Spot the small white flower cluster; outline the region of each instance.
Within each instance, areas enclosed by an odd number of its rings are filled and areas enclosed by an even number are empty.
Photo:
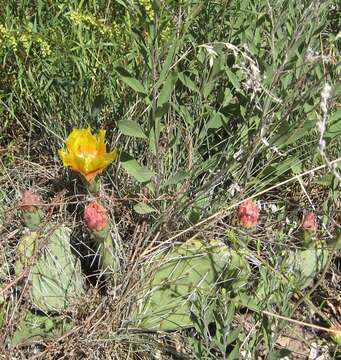
[[[252,58],[249,50],[246,44],[243,44],[244,51],[240,51],[240,54],[244,60],[240,61],[240,63],[234,64],[234,68],[240,69],[244,76],[246,80],[243,84],[244,89],[247,91],[252,91],[251,100],[252,100],[256,93],[260,92],[262,90],[260,70],[257,61]]]
[[[239,183],[232,183],[228,189],[227,192],[232,196],[230,197],[235,197],[233,196],[237,193],[240,193],[241,191],[241,187],[237,184]]]
[[[236,61],[232,68],[241,70],[245,80],[242,84],[243,88],[247,91],[252,90],[252,99],[258,91],[264,90],[261,84],[261,76],[259,67],[257,61],[253,59],[251,54],[245,43],[242,49],[230,43],[216,43],[212,44],[203,44],[199,46],[206,50],[209,58],[209,66],[212,67],[215,59],[219,54],[214,50],[214,44],[220,44],[224,45],[227,50],[233,53]]]
[[[244,152],[244,149],[242,147],[235,153],[234,153],[233,157],[236,161],[240,161]]]
[[[214,50],[212,45],[208,44],[204,44],[199,47],[203,47],[207,52],[209,60],[209,65],[211,69],[213,66],[214,60],[218,55],[216,51]]]
[[[321,99],[320,106],[322,113],[322,117],[317,123],[317,128],[320,134],[318,148],[322,158],[329,169],[331,170],[338,180],[341,180],[341,175],[337,168],[337,163],[332,164],[328,158],[326,152],[326,142],[324,136],[326,129],[328,116],[329,104],[332,97],[332,88],[329,83],[326,82],[322,90],[321,95]]]
[[[312,48],[308,47],[305,57],[306,62],[311,63],[317,63],[321,62],[326,63],[331,63],[334,61],[332,56],[330,54],[326,55],[322,54],[318,51],[313,50]]]

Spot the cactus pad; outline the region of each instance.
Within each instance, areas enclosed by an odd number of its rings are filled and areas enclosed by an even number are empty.
[[[315,246],[307,249],[294,252],[290,252],[286,262],[287,264],[289,274],[288,276],[295,286],[300,289],[304,289],[311,285],[316,275],[323,269],[327,262],[329,254],[328,248],[321,243],[320,243]]]
[[[70,242],[70,236],[71,230],[64,226],[58,226],[54,228],[51,225],[46,231],[44,236],[39,239],[37,233],[32,233],[23,237],[18,247],[19,256],[16,265],[16,272],[18,276],[27,263],[28,257],[35,256],[31,270],[30,269],[28,280],[31,285],[30,292],[30,296],[31,304],[36,308],[44,312],[57,312],[66,308],[83,294],[82,280],[80,267],[71,251]],[[36,254],[38,241],[41,246]]]
[[[68,318],[54,317],[44,316],[40,315],[36,315],[28,311],[23,320],[20,322],[11,339],[11,345],[14,346],[21,344],[26,344],[43,340],[47,338],[58,337],[62,336],[65,333],[73,328],[74,324],[72,320]]]
[[[191,316],[191,306],[201,297],[207,298],[214,295],[214,289],[218,284],[225,285],[229,275],[244,272],[248,267],[247,263],[235,252],[219,241],[214,240],[209,242],[198,240],[190,240],[174,249],[164,256],[159,257],[154,261],[152,266],[154,269],[151,274],[145,274],[150,280],[139,302],[138,319],[138,326],[150,330],[176,330],[194,325]]]

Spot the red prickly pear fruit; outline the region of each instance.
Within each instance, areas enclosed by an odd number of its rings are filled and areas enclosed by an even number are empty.
[[[89,230],[96,231],[101,231],[107,228],[109,224],[109,221],[106,209],[100,204],[95,201],[93,201],[87,205],[84,212],[84,218],[86,225],[87,226]]]
[[[250,228],[254,227],[258,224],[259,216],[259,210],[256,203],[249,199],[244,201],[240,204],[240,205],[238,209],[238,218],[239,222],[242,226],[246,228]]]

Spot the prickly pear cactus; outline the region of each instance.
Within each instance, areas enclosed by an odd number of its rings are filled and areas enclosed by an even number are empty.
[[[22,213],[23,220],[26,226],[31,230],[36,230],[38,229],[40,224],[43,217],[43,214],[41,210],[36,208],[32,210],[33,211],[28,210]]]
[[[64,226],[58,226],[54,229],[51,225],[40,238],[37,233],[33,232],[23,237],[18,247],[18,258],[15,266],[17,277],[28,264],[29,259],[34,255],[33,263],[30,271],[28,280],[31,286],[29,295],[32,305],[36,308],[44,312],[58,312],[66,308],[83,294],[82,280],[80,267],[77,263],[71,251],[70,244],[70,236],[71,230]],[[33,254],[36,250],[37,254]]]
[[[209,242],[198,240],[191,240],[177,247],[166,255],[155,260],[153,266],[155,270],[151,276],[151,280],[140,300],[137,315],[139,327],[151,330],[176,330],[194,325],[191,317],[191,306],[200,296],[210,297],[215,287],[219,284],[223,284],[228,278],[228,274],[243,273],[246,279],[249,270],[248,265],[237,253],[218,241]]]
[[[10,341],[12,346],[15,346],[21,344],[26,344],[43,340],[47,338],[56,337],[60,337],[66,332],[72,329],[74,325],[73,321],[71,319],[51,316],[36,315],[28,311],[24,318],[18,325]]]
[[[304,289],[311,285],[314,280],[315,276],[323,269],[327,262],[328,258],[330,252],[326,244],[320,242],[315,245],[307,249],[294,252],[290,252],[288,257],[286,263],[288,269],[289,279],[295,286],[300,289]]]
[[[118,267],[118,260],[115,256],[115,250],[113,244],[113,240],[109,228],[99,231],[92,231],[92,235],[96,243],[100,259],[100,264],[102,271],[107,272],[109,268],[114,272]]]
[[[16,250],[17,256],[17,260],[15,264],[15,271],[17,276],[21,274],[24,269],[28,266],[32,256],[33,256],[36,244],[39,238],[39,233],[37,232],[32,231],[22,236],[19,242]]]
[[[25,224],[30,230],[34,231],[38,229],[42,220],[44,216],[43,209],[42,211],[41,205],[43,204],[41,199],[38,194],[35,193],[30,190],[22,192],[22,197],[21,201],[19,205],[21,210],[21,215],[23,220]]]

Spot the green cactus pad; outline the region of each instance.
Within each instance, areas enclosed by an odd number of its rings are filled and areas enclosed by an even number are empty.
[[[41,315],[36,315],[30,312],[28,312],[23,320],[19,324],[12,337],[10,340],[12,347],[21,344],[27,344],[44,340],[55,337],[59,337],[74,327],[74,322],[70,318],[52,317]]]
[[[96,243],[96,244],[100,258],[100,265],[102,270],[106,272],[109,268],[114,271],[118,268],[118,259],[115,255],[115,251],[114,244],[110,231],[109,226],[101,231],[91,231],[93,237]]]
[[[43,214],[41,210],[37,208],[33,207],[31,208],[33,209],[29,210],[22,211],[22,214],[23,220],[26,226],[31,230],[36,230],[39,228],[41,221],[43,217]]]
[[[214,240],[209,242],[198,240],[191,240],[177,247],[167,254],[154,260],[152,266],[154,270],[145,276],[151,279],[139,301],[139,307],[137,311],[138,327],[151,330],[176,330],[193,326],[193,321],[191,317],[191,306],[201,297],[209,297],[214,295],[213,290],[218,284],[225,285],[229,275],[234,278],[239,273],[249,270],[246,262],[235,252],[219,241]],[[233,280],[229,283],[233,285]]]
[[[290,252],[286,262],[286,266],[288,269],[288,275],[289,279],[296,287],[300,289],[304,289],[311,285],[316,275],[323,269],[327,262],[330,251],[328,249],[324,244],[320,243],[315,246],[307,249],[294,252]]]
[[[30,232],[27,234],[23,235],[18,244],[16,251],[17,255],[17,259],[15,265],[15,271],[17,276],[19,276],[29,263],[30,258],[31,258],[34,253],[35,246],[39,236],[38,232]]]
[[[22,238],[21,242],[18,246],[19,252],[19,256],[16,265],[17,276],[22,271],[29,257],[33,255],[38,240],[43,243],[38,244],[41,246],[30,271],[28,281],[31,286],[30,291],[30,299],[33,306],[38,309],[44,312],[58,312],[65,309],[83,295],[83,287],[80,267],[71,251],[70,244],[70,236],[71,230],[64,226],[58,226],[53,229],[51,225],[46,231],[45,234],[38,239],[37,233],[32,233]]]

